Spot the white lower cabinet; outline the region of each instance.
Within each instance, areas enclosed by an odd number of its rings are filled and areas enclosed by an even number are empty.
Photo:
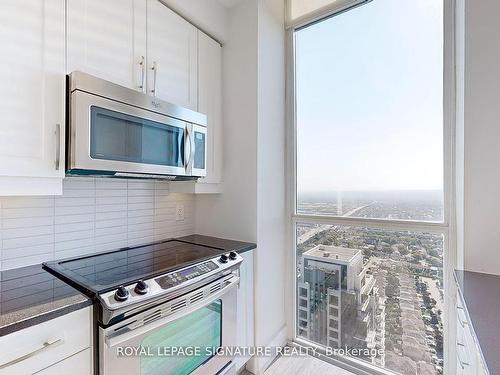
[[[480,347],[473,331],[472,325],[467,315],[465,305],[459,291],[457,298],[457,331],[456,350],[457,356],[456,373],[462,375],[487,375],[488,373],[485,366]]]
[[[240,269],[240,284],[238,292],[237,313],[237,346],[246,347],[250,347],[254,345],[254,304],[253,269],[254,263],[253,259],[254,255],[254,249],[240,254],[244,259]],[[251,357],[238,357],[234,359],[236,373],[237,372],[242,369],[250,358]]]
[[[88,348],[45,369],[35,373],[35,374],[40,375],[59,375],[63,374],[80,375],[87,375],[91,374],[92,366],[92,353],[90,348]]]
[[[90,353],[92,344],[92,321],[91,306],[39,324],[26,328],[0,338],[0,375],[25,375],[40,372],[44,374],[61,374],[70,373],[74,375],[90,375],[92,366]],[[61,371],[67,368],[71,368],[71,372]],[[58,372],[54,369],[62,369]],[[84,352],[88,350],[88,355]]]

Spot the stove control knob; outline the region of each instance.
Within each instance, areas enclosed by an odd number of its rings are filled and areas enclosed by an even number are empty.
[[[124,286],[120,286],[115,293],[114,297],[115,299],[116,300],[121,302],[127,300],[129,296],[129,292],[128,291]]]
[[[237,253],[233,251],[232,250],[229,254],[229,258],[232,260],[236,260],[237,258]]]
[[[134,289],[134,291],[138,294],[142,295],[147,293],[149,288],[146,282],[142,281],[144,280],[139,280],[136,285]]]
[[[228,261],[228,256],[224,254],[222,255],[221,255],[219,260],[221,264],[222,263],[227,263]]]

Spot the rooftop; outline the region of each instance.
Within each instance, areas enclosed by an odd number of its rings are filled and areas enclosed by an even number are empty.
[[[357,255],[361,254],[361,250],[331,246],[319,245],[305,252],[304,252],[303,256],[306,257],[321,261],[335,263],[337,262],[348,263],[352,262]]]

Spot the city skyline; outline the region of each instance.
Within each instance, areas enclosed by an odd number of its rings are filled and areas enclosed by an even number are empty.
[[[304,338],[322,345],[333,347],[341,346],[384,349],[380,356],[364,358],[372,363],[406,375],[423,374],[434,375],[443,373],[443,329],[442,315],[444,308],[443,269],[444,237],[438,234],[391,230],[351,226],[308,224],[298,223],[297,228],[297,263],[298,333]],[[348,264],[345,274],[347,283],[340,289],[335,281],[339,276],[336,270],[343,264]],[[331,331],[330,314],[332,308],[341,309],[338,314],[335,332]],[[371,319],[366,316],[368,300],[363,295],[371,297]],[[336,295],[339,300],[334,307],[329,299],[331,295]],[[351,297],[356,295],[357,304]]]

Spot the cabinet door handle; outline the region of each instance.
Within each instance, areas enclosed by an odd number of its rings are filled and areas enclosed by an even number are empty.
[[[460,366],[462,369],[462,371],[465,367],[466,366],[470,366],[470,363],[467,362],[462,360],[460,355],[460,351],[459,348],[457,348],[457,358],[459,362]],[[466,349],[465,344],[457,340],[456,345],[457,343],[457,347],[462,347],[462,348]]]
[[[60,124],[56,124],[55,134],[56,138],[56,150],[55,165],[55,169],[58,170],[60,169],[60,162],[61,142],[61,126]]]
[[[463,361],[462,360],[458,354],[458,360],[460,365],[462,369],[465,369],[465,366],[469,366],[471,365],[467,362]]]
[[[3,364],[0,364],[0,370],[20,362],[32,357],[35,355],[40,353],[52,346],[63,342],[63,338],[58,338],[60,339],[53,340],[49,340],[43,343],[42,346],[26,354],[12,360]]]
[[[139,87],[142,91],[143,92],[145,92],[145,81],[146,71],[145,57],[143,56],[141,56],[141,60],[139,63],[139,64],[141,67],[141,81]]]
[[[468,325],[468,321],[466,319],[464,320],[460,317],[460,313],[458,313],[458,318],[460,325],[461,323],[462,328],[465,328],[466,325]],[[462,311],[465,316],[465,311],[463,307],[457,306],[457,311]]]
[[[153,74],[153,88],[151,91],[151,93],[154,95],[152,96],[156,96],[157,84],[157,75],[158,67],[156,61],[154,61],[151,70],[152,68]]]

